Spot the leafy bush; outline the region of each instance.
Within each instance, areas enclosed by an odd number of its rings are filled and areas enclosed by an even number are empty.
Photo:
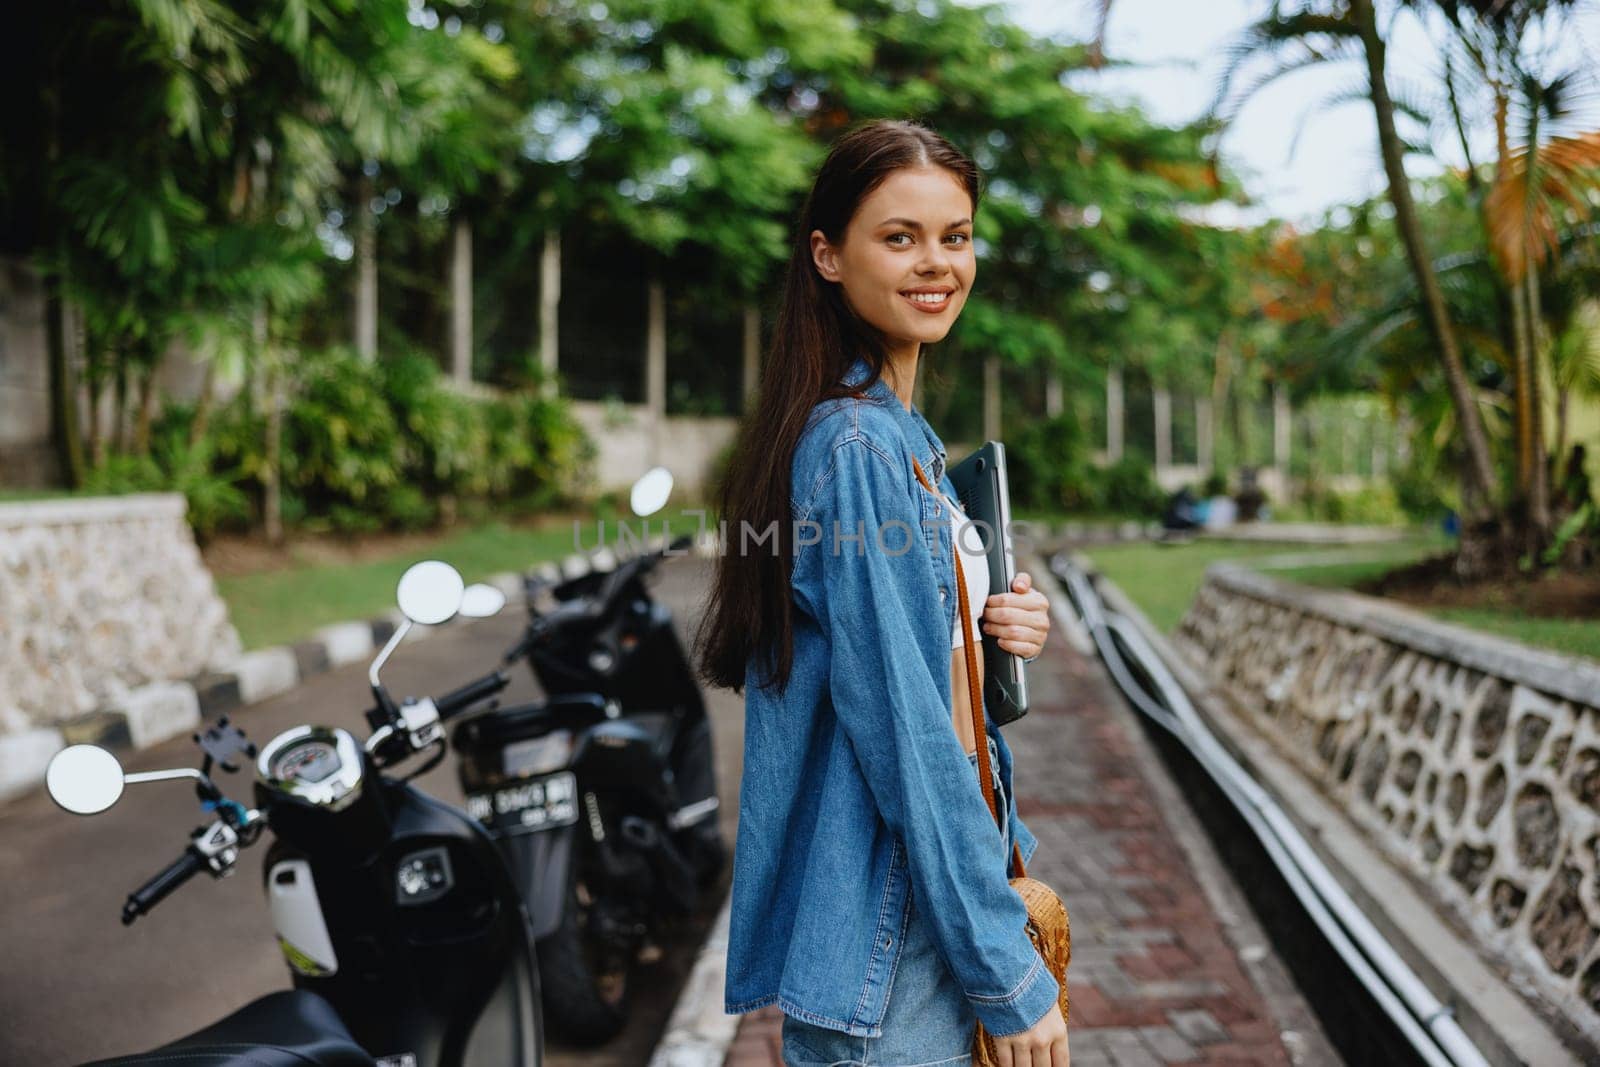
[[[249,518],[249,500],[237,483],[237,472],[218,468],[211,439],[190,443],[188,439],[193,417],[193,407],[172,404],[152,426],[150,454],[113,454],[86,474],[83,491],[110,495],[138,492],[177,492],[186,496],[188,520],[198,539],[207,540],[223,527],[243,525]]]
[[[1398,505],[1410,519],[1422,522],[1435,523],[1448,511],[1456,507],[1458,494],[1451,480],[1417,462],[1391,473],[1390,480]]]
[[[1312,484],[1303,494],[1298,506],[1290,510],[1284,517],[1331,523],[1365,525],[1404,525],[1408,518],[1407,511],[1402,507],[1395,488],[1387,482],[1381,481],[1361,489],[1350,491],[1339,491]]]
[[[475,462],[483,483],[480,495],[516,500],[521,506],[539,508],[582,493],[589,481],[584,470],[597,451],[564,401],[529,393],[508,393],[475,403],[470,416],[484,431],[481,454]]]
[[[112,454],[86,473],[82,488],[89,493],[115,495],[143,492],[165,491],[167,487],[164,474],[152,456]]]
[[[345,348],[306,353],[290,365],[281,425],[281,515],[286,525],[355,533],[421,528],[461,513],[486,514],[486,502],[514,500],[523,506],[543,507],[582,491],[596,450],[564,400],[527,392],[474,395],[455,390],[428,357],[410,352],[382,361],[366,361]],[[202,440],[190,443],[195,409],[190,405],[168,404],[152,429],[149,455],[114,455],[90,473],[85,488],[95,492],[180,491],[188,498],[190,522],[202,539],[222,528],[247,525],[263,487],[267,465],[265,416],[246,390],[213,412]]]
[[[1164,507],[1166,496],[1155,479],[1153,468],[1147,463],[1135,457],[1125,457],[1097,472],[1100,488],[1100,504],[1105,510],[1121,514],[1157,516]]]
[[[1090,462],[1090,449],[1082,426],[1068,415],[1030,423],[1006,442],[1007,467],[1013,503],[1018,506],[1072,512],[1094,510],[1100,506],[1096,473]]]
[[[1031,423],[1007,441],[1007,460],[1013,504],[1022,507],[1074,513],[1102,511],[1136,515],[1155,515],[1161,511],[1166,499],[1149,464],[1130,456],[1101,469],[1091,463],[1092,451],[1082,425],[1067,415]]]
[[[366,529],[369,523],[353,514],[381,512],[385,494],[404,480],[406,453],[399,424],[385,393],[382,373],[378,365],[338,349],[304,356],[296,365],[293,391],[282,420],[282,482],[304,498],[308,513],[328,515],[340,529]]]
[[[488,452],[488,427],[476,415],[477,402],[447,388],[437,366],[427,357],[414,353],[403,353],[382,364],[383,389],[402,433],[406,469],[415,476],[415,485],[433,494],[483,495],[489,491]]]

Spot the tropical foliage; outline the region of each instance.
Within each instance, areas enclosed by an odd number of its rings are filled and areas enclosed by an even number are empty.
[[[1581,411],[1600,390],[1600,316],[1594,212],[1600,134],[1581,125],[1583,78],[1550,58],[1575,1],[1303,0],[1268,2],[1238,42],[1210,119],[1177,129],[1096,97],[1093,69],[1116,59],[1101,3],[1096,40],[1082,45],[1028,34],[997,4],[926,0],[508,2],[504,0],[134,0],[32,11],[16,28],[19,84],[38,85],[39,104],[0,117],[0,251],[31,258],[50,284],[55,416],[64,468],[78,485],[185,485],[203,522],[411,524],[448,516],[452,501],[501,498],[565,483],[577,458],[568,420],[544,388],[539,294],[560,235],[562,377],[592,395],[637,389],[647,293],[672,321],[670,402],[680,411],[736,411],[738,345],[777,288],[790,225],[815,163],[850,124],[880,115],[924,120],[975,156],[986,180],[977,226],[980,290],[939,355],[929,413],[959,441],[983,432],[974,396],[999,373],[1018,460],[1036,471],[1039,507],[1152,507],[1143,443],[1096,468],[1106,383],[1133,383],[1146,404],[1192,398],[1182,446],[1222,471],[1266,459],[1252,415],[1274,399],[1303,412],[1294,470],[1323,512],[1359,513],[1328,480],[1321,459],[1353,393],[1386,398],[1395,506],[1461,509],[1499,546],[1535,562],[1588,537],[1564,472]],[[1381,201],[1349,206],[1313,228],[1219,226],[1217,204],[1242,198],[1212,145],[1241,102],[1301,68],[1345,63],[1357,87],[1330,102],[1372,109],[1389,188]],[[1390,84],[1386,39],[1402,17],[1430,33],[1444,61],[1429,91]],[[446,384],[437,371],[460,319],[462,256],[469,269],[471,376],[502,390],[493,400]],[[1494,156],[1427,183],[1406,176],[1406,159],[1445,143],[1481,146],[1487,128]],[[207,377],[193,406],[162,404],[161,369],[175,350],[199,356]]]

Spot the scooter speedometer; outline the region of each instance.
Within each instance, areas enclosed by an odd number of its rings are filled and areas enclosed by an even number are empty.
[[[260,785],[302,802],[337,811],[346,807],[360,795],[363,778],[361,749],[352,735],[343,729],[311,726],[298,726],[278,735],[264,746],[257,761],[257,777]]]

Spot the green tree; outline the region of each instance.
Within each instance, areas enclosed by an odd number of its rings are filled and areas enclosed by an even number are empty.
[[[1380,32],[1372,0],[1336,0],[1330,3],[1314,2],[1272,3],[1266,15],[1246,29],[1234,47],[1234,58],[1225,75],[1219,101],[1237,104],[1285,75],[1310,66],[1333,62],[1358,61],[1364,65],[1366,93],[1377,123],[1379,146],[1394,214],[1394,224],[1416,283],[1426,325],[1434,344],[1465,448],[1464,495],[1475,515],[1484,516],[1494,507],[1496,482],[1490,449],[1461,353],[1461,347],[1420,224],[1404,162],[1407,146],[1397,129],[1397,106],[1387,80],[1387,44]],[[1259,68],[1245,89],[1235,91],[1234,84],[1246,67]]]

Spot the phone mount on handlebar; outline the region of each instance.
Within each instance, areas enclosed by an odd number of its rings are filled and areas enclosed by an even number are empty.
[[[241,729],[231,724],[228,716],[221,716],[216,723],[193,736],[194,741],[203,750],[204,756],[201,772],[209,778],[214,764],[231,773],[236,773],[242,768],[234,761],[234,757],[241,755],[252,761],[258,750]]]

